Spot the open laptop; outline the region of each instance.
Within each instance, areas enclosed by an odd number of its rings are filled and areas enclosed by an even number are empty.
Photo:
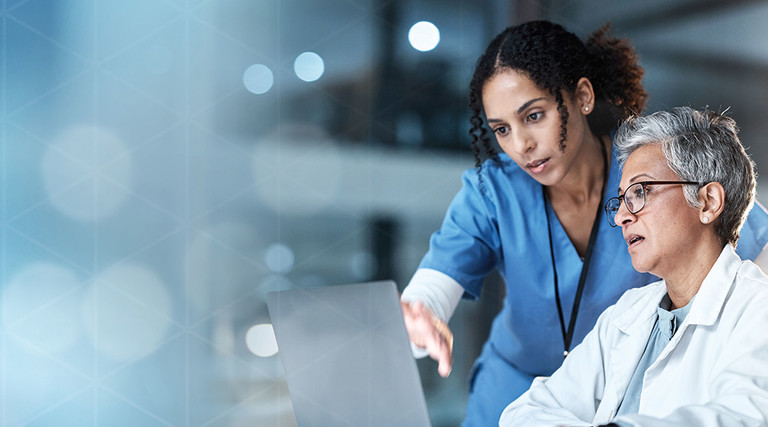
[[[430,420],[416,364],[411,352],[400,306],[397,288],[393,280],[273,292],[267,293],[267,302],[298,426],[430,426]]]

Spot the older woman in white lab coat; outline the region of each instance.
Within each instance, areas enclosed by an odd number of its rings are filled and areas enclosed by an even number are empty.
[[[611,224],[621,227],[635,270],[653,273],[663,280],[644,287],[628,291],[601,315],[595,327],[550,378],[535,379],[529,390],[505,409],[500,420],[500,426],[564,425],[571,426],[613,425],[622,426],[768,426],[768,278],[753,262],[740,260],[733,248],[756,191],[753,164],[738,139],[735,121],[715,112],[678,108],[627,121],[618,131],[615,140],[623,170],[618,196],[608,201],[605,209]]]

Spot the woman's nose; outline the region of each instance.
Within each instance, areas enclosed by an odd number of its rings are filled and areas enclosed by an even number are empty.
[[[630,223],[636,218],[634,214],[631,213],[627,207],[624,199],[621,199],[618,208],[614,217],[614,223],[619,226]]]
[[[517,154],[522,155],[527,153],[535,147],[535,143],[532,137],[526,131],[519,129],[512,131],[513,143],[513,148]]]

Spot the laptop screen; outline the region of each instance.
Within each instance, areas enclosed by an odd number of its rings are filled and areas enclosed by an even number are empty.
[[[273,292],[267,294],[267,302],[294,411],[299,426],[429,426],[430,422],[416,365],[412,355],[404,324],[396,284],[391,281],[384,281]]]

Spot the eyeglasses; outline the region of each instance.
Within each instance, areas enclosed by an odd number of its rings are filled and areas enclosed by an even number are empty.
[[[670,185],[674,184],[691,185],[704,185],[697,182],[687,181],[645,181],[632,184],[626,189],[622,195],[609,199],[606,203],[604,208],[611,226],[616,227],[615,217],[623,200],[628,210],[631,214],[635,214],[642,210],[646,204],[647,200],[646,191],[648,185]]]

